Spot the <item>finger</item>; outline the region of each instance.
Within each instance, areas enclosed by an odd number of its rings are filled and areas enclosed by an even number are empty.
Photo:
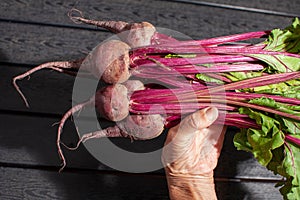
[[[221,141],[224,139],[224,135],[226,131],[227,126],[214,124],[209,127],[209,138],[208,136],[207,140],[210,140],[212,144],[216,144],[224,141]]]
[[[194,137],[201,130],[209,126],[217,119],[218,115],[218,110],[214,107],[209,107],[195,112],[184,119],[178,125],[174,127],[169,130],[167,138],[166,143],[167,144],[172,141],[176,143],[176,145],[181,146],[180,144],[184,145]],[[206,131],[203,131],[203,135],[204,133]]]
[[[178,131],[179,133],[183,131],[185,136],[193,134],[197,131],[208,127],[213,124],[213,122],[217,119],[218,115],[218,109],[214,107],[209,107],[195,112],[188,116],[179,124]]]
[[[195,142],[207,137],[210,129],[207,129],[208,126],[211,126],[218,116],[218,110],[214,107],[210,107],[198,111],[188,116],[178,125],[170,129],[167,137],[163,151],[162,160],[164,164],[172,163],[180,158],[184,154],[189,151]],[[198,139],[195,140],[196,135]]]
[[[219,153],[220,153],[221,150],[223,145],[225,133],[227,129],[227,127],[222,125],[212,125],[211,127],[210,125],[208,136],[206,140],[207,141],[217,149],[218,149]]]

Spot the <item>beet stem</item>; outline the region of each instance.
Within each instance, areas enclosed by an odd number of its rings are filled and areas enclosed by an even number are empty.
[[[155,58],[157,62],[164,64],[162,65],[171,66],[178,66],[196,64],[207,64],[214,63],[243,62],[247,62],[258,61],[258,59],[249,56],[237,55],[208,55],[204,54],[206,55],[197,55],[196,57],[188,58],[164,58],[147,55],[150,57]],[[157,64],[153,62],[148,59],[142,58],[137,59],[135,58],[131,58],[131,59],[133,63],[130,63],[134,66],[144,66],[142,67],[149,66],[156,66]]]
[[[208,73],[212,73],[233,72],[254,71],[264,70],[264,66],[261,64],[252,64],[244,63],[242,64],[216,64],[209,67],[194,65],[174,66],[172,66],[168,67],[168,70],[160,70],[156,67],[142,67],[141,69],[137,69],[139,74],[149,74],[158,75],[156,74],[163,75],[167,75],[165,74],[179,76],[185,74],[189,74]]]
[[[135,55],[156,54],[169,54],[167,53],[176,54],[237,54],[246,55],[253,54],[274,55],[283,55],[293,57],[300,58],[300,55],[298,54],[286,52],[270,51],[262,49],[264,47],[258,46],[244,46],[242,47],[233,45],[223,46],[204,47],[196,46],[186,46],[182,47],[178,46],[172,47],[174,46],[163,46],[149,45],[151,46],[137,48],[132,50],[132,54]]]
[[[260,38],[269,34],[270,34],[270,31],[268,30],[264,31],[260,31],[244,33],[240,34],[236,34],[225,36],[224,36],[213,38],[199,40],[195,40],[181,41],[177,43],[172,44],[172,43],[167,44],[169,45],[177,46],[196,45],[200,45],[204,46],[217,45],[231,42],[235,42],[240,41],[247,40],[255,38]]]
[[[300,146],[300,139],[296,138],[289,134],[286,134],[285,136],[286,140],[291,142],[299,146]]]
[[[248,88],[252,88],[266,85],[275,84],[279,82],[284,82],[289,80],[296,79],[300,77],[300,72],[296,71],[297,72],[291,72],[276,74],[265,75],[239,81],[230,83],[223,85],[210,88],[199,91],[193,91],[191,94],[191,91],[186,92],[186,94],[185,98],[187,98],[192,95],[192,97],[195,93],[198,95],[203,95],[210,94],[218,92],[230,90],[234,90]]]
[[[194,90],[197,88],[193,88],[193,90],[178,90],[176,94],[185,99],[192,98],[196,95],[198,96],[205,95],[209,95],[215,93],[224,91],[241,89],[248,88],[252,88],[266,85],[275,84],[279,82],[284,82],[289,80],[296,79],[300,77],[300,72],[296,71],[297,72],[291,72],[276,74],[265,75],[234,82],[219,86],[207,88],[208,89],[199,89],[199,91]],[[136,100],[139,98],[149,98],[149,96],[146,96],[145,93],[149,93],[149,89],[148,91],[138,91],[133,94],[132,97],[137,98]],[[153,92],[155,93],[151,95],[162,96],[168,96],[173,92],[177,90],[172,90],[174,91],[159,93]]]

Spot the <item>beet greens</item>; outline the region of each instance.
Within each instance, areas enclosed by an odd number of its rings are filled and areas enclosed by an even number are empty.
[[[138,114],[145,114],[150,110],[155,113],[167,115],[166,120],[166,126],[173,126],[179,122],[182,116],[208,106],[216,106],[220,111],[220,118],[215,122],[240,128],[240,132],[235,135],[234,142],[237,149],[253,153],[259,163],[276,173],[281,175],[287,179],[281,185],[280,191],[286,199],[297,199],[300,195],[300,176],[300,162],[299,158],[300,148],[300,95],[299,91],[300,85],[300,23],[296,17],[292,25],[283,30],[277,29],[270,31],[244,34],[242,39],[249,39],[267,34],[267,39],[257,44],[228,44],[227,42],[240,41],[234,37],[227,37],[216,40],[212,39],[190,42],[183,42],[178,45],[151,45],[131,50],[131,56],[134,55],[133,64],[137,69],[132,75],[138,77],[155,79],[169,85],[170,88],[159,89],[153,88],[134,92],[131,98],[130,112]],[[201,48],[195,44],[202,44]],[[184,76],[188,83],[183,78],[179,76]]]

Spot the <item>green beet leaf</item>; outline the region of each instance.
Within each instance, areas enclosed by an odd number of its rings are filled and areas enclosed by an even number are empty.
[[[207,75],[203,74],[196,74],[196,78],[202,81],[207,82],[221,84],[223,84],[223,81],[219,80],[220,79],[213,78]]]
[[[261,129],[242,129],[234,138],[234,144],[238,150],[244,150],[252,153],[261,165],[265,166],[276,174],[278,174],[286,178],[286,180],[277,184],[277,186],[281,186],[280,191],[285,199],[299,199],[300,195],[300,178],[298,174],[300,174],[300,147],[290,142],[285,140],[285,134],[290,134],[294,137],[300,139],[300,123],[294,120],[272,114],[261,112],[243,107],[238,110],[242,114],[247,114],[250,118],[255,120],[257,124],[261,125]],[[248,101],[250,103],[254,103],[258,105],[269,107],[285,112],[294,114],[295,115],[299,115],[300,106],[294,105],[289,105],[277,102],[269,98],[262,97]]]
[[[284,29],[283,30],[279,29],[275,29],[271,31],[271,33],[268,38],[265,42],[267,45],[264,50],[281,51],[282,51],[294,53],[299,53],[300,51],[300,23],[299,18],[295,18],[292,24]]]
[[[299,186],[300,180],[299,174],[300,172],[300,159],[299,154],[300,156],[300,151],[299,147],[293,144],[289,143],[285,146],[285,157],[283,163],[285,170],[286,168],[287,178],[287,182],[280,190],[285,199],[299,199],[300,195],[300,184]]]

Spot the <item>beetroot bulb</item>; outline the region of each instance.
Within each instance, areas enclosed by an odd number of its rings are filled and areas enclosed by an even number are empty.
[[[13,78],[13,85],[22,98],[26,106],[29,107],[29,103],[17,84],[17,81],[25,78],[38,71],[42,69],[51,69],[57,71],[61,73],[65,73],[71,75],[76,76],[79,69],[83,72],[86,72],[87,75],[91,75],[100,80],[106,82],[104,83],[112,84],[125,82],[129,78],[130,74],[129,61],[129,53],[130,47],[125,43],[118,40],[110,40],[100,44],[95,48],[83,59],[72,61],[60,61],[44,63],[38,66],[31,69],[24,73]]]
[[[130,95],[135,91],[145,89],[143,83],[138,80],[129,80],[122,84],[107,85],[96,91],[96,94],[87,101],[80,104],[76,105],[64,114],[59,124],[57,136],[57,144],[58,152],[63,164],[61,171],[66,165],[66,161],[61,148],[61,136],[63,127],[68,118],[72,116],[75,113],[86,107],[95,106],[96,110],[102,118],[104,118],[110,121],[117,122],[114,126],[84,134],[80,138],[75,148],[66,148],[74,150],[83,142],[90,139],[105,137],[119,137],[128,138],[136,140],[146,140],[154,138],[160,135],[164,128],[164,118],[159,114],[155,114],[139,115],[129,114],[129,104]]]

